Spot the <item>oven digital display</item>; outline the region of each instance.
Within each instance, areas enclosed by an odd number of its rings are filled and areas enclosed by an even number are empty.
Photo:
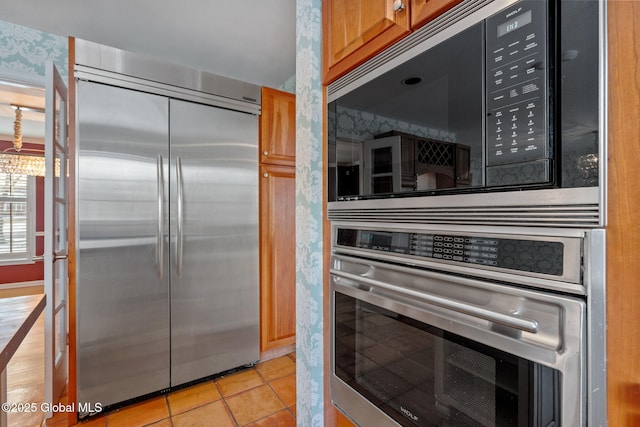
[[[497,36],[501,37],[515,30],[523,27],[528,24],[532,23],[532,13],[530,10],[516,16],[513,18],[497,26]]]
[[[491,238],[480,236],[452,235],[421,233],[395,232],[372,230],[338,229],[336,244],[340,246],[359,248],[381,252],[398,253],[417,257],[487,266],[520,271],[562,276],[564,260],[564,243],[551,241],[501,238]]]

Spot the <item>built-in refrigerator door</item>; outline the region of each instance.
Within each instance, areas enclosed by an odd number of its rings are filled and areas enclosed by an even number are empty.
[[[109,405],[167,388],[169,384],[169,312],[168,189],[168,98],[86,81],[77,80],[78,181],[77,200],[79,234],[77,268],[77,402]]]
[[[258,119],[255,115],[171,99],[170,105],[171,205],[171,385],[174,386],[256,361],[259,357],[258,255]]]

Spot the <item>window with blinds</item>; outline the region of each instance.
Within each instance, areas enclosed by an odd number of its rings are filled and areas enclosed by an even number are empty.
[[[14,264],[32,262],[33,251],[35,240],[33,206],[35,202],[35,178],[27,175],[0,173],[0,264]]]

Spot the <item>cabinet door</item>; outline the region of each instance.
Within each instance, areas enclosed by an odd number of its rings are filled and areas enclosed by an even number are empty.
[[[295,167],[262,165],[260,183],[260,218],[261,322],[261,352],[295,342],[295,278],[296,272],[295,257],[296,253],[295,238]]]
[[[323,3],[323,12],[325,41],[325,84],[329,83],[365,61],[410,32],[409,19],[408,0],[328,0]]]
[[[293,166],[295,165],[295,95],[290,93],[263,87],[262,92],[262,114],[260,118],[260,162],[264,163]]]
[[[411,28],[414,30],[419,27],[434,19],[462,1],[463,0],[410,0],[411,4]]]

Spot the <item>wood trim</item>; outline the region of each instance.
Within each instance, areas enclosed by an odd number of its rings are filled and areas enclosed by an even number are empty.
[[[296,349],[295,342],[290,344],[284,345],[268,350],[261,352],[260,357],[260,362],[263,362],[287,355],[291,353],[295,353]]]
[[[330,0],[322,0],[321,21],[322,26],[321,30],[322,38],[322,68],[323,84],[327,85],[331,82],[327,82],[328,78],[327,78],[329,70],[329,54],[330,50],[329,45],[330,45],[328,36],[330,29],[329,24],[330,8],[329,4]],[[326,136],[326,107],[323,110],[323,126],[325,126],[323,130],[323,137]],[[323,88],[323,105],[325,105],[324,101],[326,98],[326,88]],[[325,156],[322,160],[326,160]],[[322,176],[326,175],[324,172]],[[324,155],[324,149],[323,151],[323,157]],[[324,205],[324,198],[323,203]]]
[[[69,120],[68,129],[69,170],[68,189],[69,200],[68,249],[68,269],[69,281],[67,293],[68,301],[68,383],[68,402],[77,408],[77,373],[76,369],[77,365],[76,353],[77,349],[76,332],[76,242],[76,185],[76,134],[75,130],[76,116],[76,88],[74,76],[75,54],[75,37],[69,37],[68,50],[68,116]],[[77,412],[68,412],[68,425],[74,425],[78,422]]]
[[[640,154],[640,65],[640,2],[630,1],[611,1],[607,3],[608,13],[608,91],[609,118],[608,129],[608,214],[607,237],[607,337],[608,425],[613,426],[640,426],[640,322],[640,287],[637,282],[640,275],[640,263],[637,258],[640,251],[640,229],[638,213],[640,209],[640,194],[636,187]]]

